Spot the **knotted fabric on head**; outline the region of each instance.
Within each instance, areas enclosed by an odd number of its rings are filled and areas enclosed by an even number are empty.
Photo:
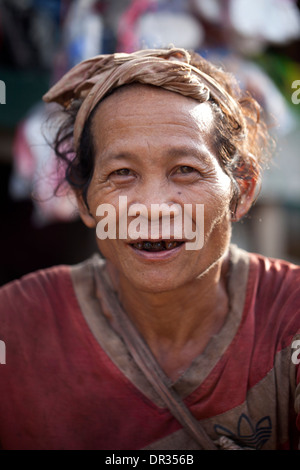
[[[205,102],[212,96],[222,109],[227,112],[241,125],[243,121],[243,117],[237,103],[215,79],[190,64],[191,56],[186,50],[178,48],[169,49],[150,49],[129,53],[119,53],[100,55],[83,61],[75,66],[68,72],[42,97],[45,102],[56,102],[67,108],[71,105],[72,101],[79,99],[83,100],[76,117],[74,128],[74,139],[75,151],[78,146],[83,128],[90,114],[97,104],[112,90],[126,84],[139,83],[157,86],[195,99],[201,102]]]

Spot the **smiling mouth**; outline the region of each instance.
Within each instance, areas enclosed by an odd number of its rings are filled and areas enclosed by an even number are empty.
[[[137,250],[143,251],[154,252],[169,251],[178,247],[184,243],[184,241],[166,240],[160,240],[155,242],[151,241],[147,240],[149,241],[139,241],[130,245]]]

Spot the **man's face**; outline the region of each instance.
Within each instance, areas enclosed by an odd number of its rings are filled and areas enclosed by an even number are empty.
[[[104,100],[98,107],[93,117],[92,126],[95,154],[95,166],[87,197],[91,215],[96,226],[100,219],[96,209],[103,204],[112,205],[116,211],[116,234],[119,227],[119,198],[126,195],[128,208],[133,204],[143,204],[148,210],[148,217],[150,222],[153,204],[177,205],[184,212],[188,204],[192,209],[192,221],[194,229],[198,225],[196,210],[197,205],[204,204],[204,246],[200,249],[187,250],[187,243],[182,232],[181,240],[172,238],[164,241],[152,240],[149,229],[148,238],[144,234],[141,240],[110,238],[103,240],[97,239],[98,246],[102,254],[114,267],[120,277],[139,289],[150,292],[161,292],[175,289],[205,274],[220,258],[226,251],[230,240],[231,229],[229,208],[232,195],[230,179],[220,165],[212,143],[214,129],[213,114],[209,103],[203,103],[163,89],[141,85],[133,85],[119,90]],[[128,228],[134,217],[130,215],[127,220]]]

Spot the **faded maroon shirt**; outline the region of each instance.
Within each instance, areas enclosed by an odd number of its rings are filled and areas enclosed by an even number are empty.
[[[113,450],[154,449],[185,450],[200,449],[165,407],[136,365],[123,342],[112,328],[95,294],[95,269],[105,270],[105,262],[95,257],[77,266],[60,266],[33,273],[0,288],[0,340],[5,344],[6,358],[0,366],[0,439],[2,449],[98,449]],[[242,446],[258,449],[297,449],[300,432],[300,376],[296,341],[300,340],[300,268],[289,263],[248,253],[231,246],[231,269],[228,287],[231,307],[226,321],[220,333],[211,339],[205,350],[173,385],[193,414],[200,422],[212,440],[216,441],[222,436],[227,436]]]

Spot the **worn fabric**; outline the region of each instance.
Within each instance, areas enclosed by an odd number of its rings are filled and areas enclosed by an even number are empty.
[[[150,49],[129,53],[119,53],[99,55],[81,62],[65,74],[42,98],[47,102],[56,102],[67,108],[76,99],[83,100],[77,115],[74,127],[74,144],[77,148],[84,125],[95,106],[112,90],[126,84],[139,83],[157,86],[195,99],[201,102],[207,101],[212,96],[222,109],[229,113],[241,128],[245,127],[244,119],[238,104],[216,80],[193,65],[190,52],[176,47],[169,49]]]
[[[34,273],[0,288],[0,340],[6,344],[6,364],[0,364],[0,441],[3,449],[95,449],[115,450],[150,449],[190,450],[199,448],[175,420],[137,367],[124,344],[111,326],[111,311],[103,310],[96,294],[95,269],[105,270],[105,262],[96,257],[76,266],[59,266]],[[300,268],[289,263],[247,253],[232,246],[229,286],[231,305],[226,321],[220,333],[212,338],[203,353],[196,358],[184,374],[172,385],[196,418],[214,441],[226,439],[240,446],[256,449],[297,449],[300,431],[300,374],[293,345],[300,337]]]

